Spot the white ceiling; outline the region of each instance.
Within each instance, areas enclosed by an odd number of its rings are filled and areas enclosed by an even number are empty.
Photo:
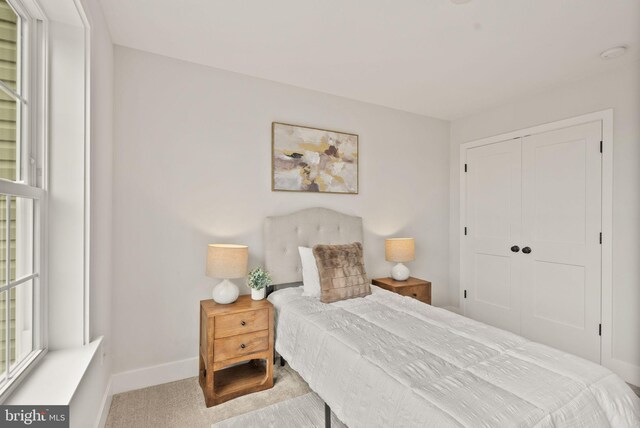
[[[576,79],[605,71],[640,58],[640,0],[472,0],[469,4],[458,5],[446,0],[101,0],[114,43],[206,65],[443,119],[453,119]],[[600,51],[622,44],[630,47],[629,52],[621,58],[605,61],[599,58]]]

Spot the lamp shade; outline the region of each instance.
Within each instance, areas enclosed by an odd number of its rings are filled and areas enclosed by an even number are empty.
[[[393,262],[407,262],[415,259],[415,246],[413,238],[391,238],[385,240],[385,260]]]
[[[226,279],[239,278],[246,276],[248,271],[248,246],[243,245],[225,244],[210,244],[208,248],[206,272],[207,276]]]

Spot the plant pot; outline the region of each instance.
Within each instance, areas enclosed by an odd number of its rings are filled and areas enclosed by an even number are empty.
[[[251,289],[251,296],[253,300],[261,300],[265,298],[266,294],[266,287],[259,290],[253,289]]]

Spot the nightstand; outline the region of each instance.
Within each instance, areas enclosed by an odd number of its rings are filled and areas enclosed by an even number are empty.
[[[411,297],[428,304],[431,304],[431,282],[413,277],[409,277],[406,281],[397,281],[391,278],[387,277],[383,278],[372,279],[372,284],[392,292],[406,296]]]
[[[235,303],[225,305],[216,303],[212,300],[204,300],[200,302],[199,381],[204,393],[206,406],[210,407],[249,393],[265,390],[273,387],[273,346],[274,342],[273,305],[267,300],[253,301],[249,295],[241,295]]]

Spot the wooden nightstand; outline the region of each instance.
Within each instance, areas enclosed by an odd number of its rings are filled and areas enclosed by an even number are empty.
[[[236,302],[226,305],[218,304],[211,300],[204,300],[200,302],[199,382],[205,396],[206,406],[210,407],[246,394],[271,388],[273,384],[273,346],[274,340],[273,305],[267,300],[253,301],[249,295],[242,295]]]
[[[431,304],[431,282],[413,277],[409,277],[406,281],[397,281],[388,277],[383,278],[377,278],[372,280],[372,284],[392,292],[414,298],[428,304]]]

